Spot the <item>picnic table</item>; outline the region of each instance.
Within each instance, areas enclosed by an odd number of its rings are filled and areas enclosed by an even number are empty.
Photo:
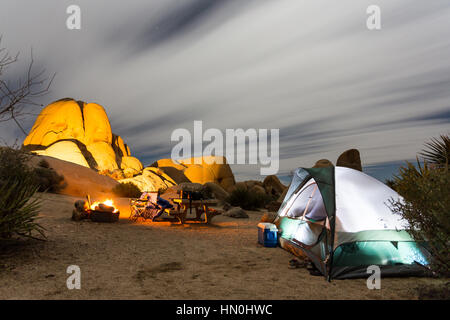
[[[177,217],[181,224],[188,220],[193,221],[200,221],[206,223],[210,223],[214,217],[222,213],[208,207],[217,205],[217,200],[195,200],[179,198],[170,198],[178,208],[175,210],[171,211],[170,215],[173,215]],[[187,215],[192,213],[192,209],[194,208],[196,217],[194,218],[187,218]],[[205,214],[204,219],[201,218],[203,213]]]

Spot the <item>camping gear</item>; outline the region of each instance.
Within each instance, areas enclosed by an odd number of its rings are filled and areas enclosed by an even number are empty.
[[[278,231],[277,226],[271,223],[259,223],[258,226],[258,242],[264,246],[267,247],[276,247],[277,245],[277,233]]]
[[[280,245],[296,255],[309,257],[320,271],[328,280],[348,278],[367,277],[367,267],[371,265],[379,265],[382,276],[400,276],[425,275],[430,257],[429,252],[425,249],[426,243],[416,242],[406,230],[408,226],[406,221],[392,212],[389,206],[391,200],[402,199],[397,193],[381,182],[359,171],[349,168],[332,166],[320,168],[298,168],[295,172],[290,186],[279,210],[275,222],[281,230],[280,235]]]
[[[133,199],[135,198],[130,199],[130,214],[129,219],[136,222],[140,218],[144,219],[144,220],[156,218],[161,209],[161,207],[157,204],[158,198],[158,192],[143,192],[139,199]]]

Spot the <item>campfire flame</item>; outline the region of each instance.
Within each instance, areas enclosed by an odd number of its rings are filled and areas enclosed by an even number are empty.
[[[92,209],[90,210],[98,210],[100,204],[103,204],[107,206],[115,208],[113,212],[116,213],[119,211],[114,205],[114,204],[113,200],[109,199],[108,199],[102,202],[97,201],[91,204],[90,208]]]

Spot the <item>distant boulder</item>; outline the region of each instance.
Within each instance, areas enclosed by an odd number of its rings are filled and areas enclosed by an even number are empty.
[[[360,155],[359,151],[356,149],[350,149],[341,154],[338,158],[336,164],[336,166],[345,167],[351,168],[360,171],[362,171],[362,167]]]
[[[287,188],[286,186],[282,184],[278,177],[274,175],[270,175],[265,178],[263,182],[263,186],[267,194],[275,197],[278,198]]]
[[[259,194],[264,195],[266,194],[266,190],[261,186],[256,184],[254,185],[250,188],[249,187],[249,192]]]
[[[247,186],[246,182],[242,181],[241,182],[237,182],[234,186],[233,190],[236,189],[244,190],[248,190],[248,186]]]
[[[181,181],[185,179],[190,182],[204,184],[208,182],[214,182],[220,185],[225,191],[230,192],[235,184],[235,179],[231,169],[225,158],[226,157],[206,156],[204,157],[195,157],[177,160],[176,162],[169,159],[161,159],[151,165],[154,167],[158,167],[168,175],[172,177],[173,180],[177,181]]]
[[[321,168],[333,166],[333,163],[330,161],[326,159],[320,159],[322,160],[318,160],[313,167],[314,168]]]
[[[206,188],[207,193],[211,194],[214,198],[222,201],[229,197],[229,193],[222,188],[219,184],[212,182],[208,182],[204,184],[205,190]]]

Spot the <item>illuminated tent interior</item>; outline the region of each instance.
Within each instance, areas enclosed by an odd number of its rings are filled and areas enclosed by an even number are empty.
[[[425,247],[426,243],[417,243],[406,230],[407,222],[392,212],[389,206],[391,200],[402,199],[397,193],[381,182],[357,170],[343,167],[330,167],[321,168],[300,168],[295,171],[290,187],[279,210],[276,222],[281,230],[280,245],[297,256],[307,256],[327,279],[368,277],[367,267],[371,265],[380,265],[381,276],[424,275],[430,256]]]

